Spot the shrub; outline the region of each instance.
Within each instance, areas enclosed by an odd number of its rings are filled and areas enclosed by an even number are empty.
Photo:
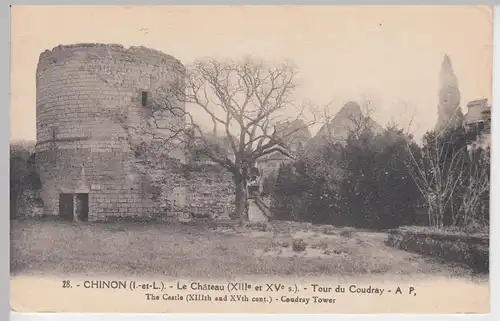
[[[294,239],[292,243],[292,250],[295,252],[301,252],[305,251],[307,247],[307,243],[302,239]]]

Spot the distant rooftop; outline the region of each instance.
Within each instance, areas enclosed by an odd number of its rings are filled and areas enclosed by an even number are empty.
[[[470,101],[467,105],[468,108],[479,107],[487,107],[488,99],[482,99],[478,100]]]
[[[467,105],[468,111],[466,115],[465,116],[465,123],[467,124],[471,124],[483,121],[484,119],[484,111],[485,111],[492,107],[488,105],[488,99],[482,99],[478,100],[470,101]]]

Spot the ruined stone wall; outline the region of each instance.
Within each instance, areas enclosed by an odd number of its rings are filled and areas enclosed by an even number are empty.
[[[187,196],[188,210],[194,217],[210,217],[214,219],[229,219],[230,215],[234,210],[234,184],[232,178],[231,173],[215,164],[193,164],[186,169]]]
[[[44,201],[44,215],[58,215],[59,193],[89,193],[89,220],[105,219],[110,216],[151,215],[157,210],[153,179],[138,167],[134,147],[146,138],[141,132],[151,115],[150,105],[161,98],[161,93],[183,76],[184,68],[177,59],[157,51],[141,47],[124,48],[118,45],[81,44],[66,46],[60,46],[41,54],[37,70],[37,137],[36,160],[42,183],[42,197]],[[148,105],[142,106],[142,91],[148,92]],[[182,160],[182,151],[173,151],[171,156]],[[179,121],[175,116],[164,121]],[[173,190],[176,184],[171,182],[168,189]]]
[[[105,220],[116,217],[133,216],[149,217],[153,216],[166,217],[182,215],[227,218],[231,210],[234,196],[231,175],[222,170],[208,166],[186,166],[184,151],[180,148],[156,150],[152,135],[168,137],[170,132],[148,127],[154,107],[160,104],[170,85],[176,85],[185,72],[181,63],[173,57],[154,50],[141,47],[124,48],[118,45],[81,44],[66,46],[60,46],[41,54],[37,71],[37,134],[36,161],[42,184],[41,196],[44,202],[44,215],[59,215],[59,194],[85,193],[89,195],[89,220]],[[169,114],[156,120],[162,125],[180,125],[182,120]],[[143,106],[142,93],[147,92],[148,102]]]

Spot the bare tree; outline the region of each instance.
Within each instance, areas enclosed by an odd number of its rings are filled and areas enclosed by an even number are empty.
[[[462,184],[464,170],[466,149],[450,147],[449,141],[443,141],[443,136],[432,133],[428,133],[424,139],[425,143],[421,151],[421,155],[416,155],[413,147],[408,141],[408,150],[410,154],[410,161],[407,165],[410,173],[426,203],[428,208],[429,225],[436,228],[442,228],[444,225],[444,220],[445,212],[451,207],[452,217],[455,217],[453,202],[455,196]]]
[[[247,58],[241,61],[225,61],[209,60],[197,61],[187,70],[185,78],[175,86],[163,89],[162,99],[158,99],[155,105],[154,127],[167,130],[168,134],[158,138],[171,145],[174,139],[184,144],[187,149],[196,151],[229,171],[232,175],[235,186],[235,210],[234,217],[245,221],[248,217],[248,205],[247,184],[250,173],[259,158],[272,153],[277,152],[289,157],[295,157],[286,144],[287,138],[296,132],[315,123],[314,112],[307,114],[308,110],[306,105],[297,103],[292,97],[296,87],[297,71],[293,65],[286,63],[276,66],[269,66],[261,62]],[[207,132],[192,112],[183,106],[192,107],[194,111],[201,111],[211,125],[211,131]],[[158,119],[173,114],[183,120],[179,122],[161,123]],[[296,126],[295,120],[304,120],[311,115],[310,121],[304,121],[302,128]],[[279,123],[281,130],[277,131],[275,126]]]
[[[453,224],[455,225],[459,224],[463,226],[468,226],[474,224],[485,225],[483,218],[479,216],[485,213],[484,207],[484,203],[489,201],[490,173],[490,153],[489,148],[485,150],[480,150],[470,151],[468,162],[464,175],[463,193],[461,199],[461,203],[457,215],[453,215]]]

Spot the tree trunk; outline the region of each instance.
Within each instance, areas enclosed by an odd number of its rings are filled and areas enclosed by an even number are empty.
[[[248,221],[248,202],[247,183],[245,179],[239,178],[234,178],[235,188],[235,207],[234,218],[239,220],[241,224],[245,221]]]

